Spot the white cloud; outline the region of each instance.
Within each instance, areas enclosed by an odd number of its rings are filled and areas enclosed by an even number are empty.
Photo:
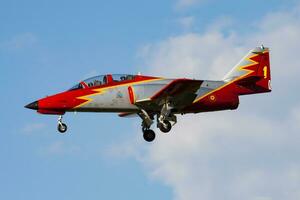
[[[300,163],[297,158],[299,153],[298,142],[300,137],[289,129],[288,130],[290,117],[286,117],[286,121],[278,122],[269,120],[263,117],[255,116],[253,112],[249,114],[234,112],[222,112],[218,113],[210,113],[199,116],[194,115],[182,117],[179,126],[175,127],[173,132],[167,136],[161,136],[149,149],[142,162],[150,169],[150,174],[173,188],[175,192],[175,199],[257,199],[262,197],[266,198],[277,199],[276,196],[280,196],[284,195],[285,199],[294,199],[289,197],[296,195],[293,188],[297,185],[300,186],[297,178],[300,172]],[[293,172],[290,171],[291,167],[293,167]],[[290,188],[291,184],[295,186]],[[288,175],[295,173],[295,175]]]
[[[219,32],[213,31],[211,32],[207,32],[202,35],[191,33],[169,38],[165,41],[153,44],[149,44],[143,48],[141,55],[145,61],[145,65],[149,68],[150,73],[164,76],[175,77],[183,77],[181,76],[196,78],[221,78],[240,58],[240,57],[249,50],[244,51],[246,52],[241,51],[242,47],[237,47],[237,43],[236,36],[232,35],[226,38]]]
[[[296,130],[300,130],[300,105],[294,105],[292,110],[293,120],[294,121],[291,121],[292,126],[293,124],[292,128],[294,128]]]
[[[169,135],[159,134],[157,140],[152,145],[144,144],[140,148],[147,150],[140,155],[133,154],[146,168],[151,177],[163,182],[174,190],[174,199],[182,200],[207,199],[205,200],[226,199],[235,200],[239,199],[250,200],[279,200],[283,199],[296,200],[300,199],[300,162],[299,158],[300,150],[299,143],[300,139],[299,130],[299,94],[295,93],[300,83],[299,75],[300,71],[298,55],[300,28],[300,15],[299,8],[285,12],[271,13],[258,22],[251,32],[241,35],[231,30],[230,34],[226,36],[217,28],[209,28],[203,34],[193,33],[174,36],[154,44],[148,44],[143,49],[142,55],[151,74],[179,77],[183,76],[199,78],[221,78],[249,49],[261,44],[271,47],[271,60],[273,83],[273,93],[257,96],[248,96],[241,98],[241,105],[240,110],[192,115],[188,115],[179,118],[179,122]]]

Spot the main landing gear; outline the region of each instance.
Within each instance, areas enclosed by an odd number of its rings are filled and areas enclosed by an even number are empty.
[[[146,111],[142,109],[140,113],[137,114],[142,118],[142,121],[143,119],[142,124],[143,137],[147,142],[151,142],[155,139],[155,135],[156,136],[154,131],[150,129],[150,128],[153,123],[153,119],[154,119],[153,115],[150,116]]]
[[[172,127],[172,125],[169,121],[165,120],[163,122],[159,122],[158,125],[157,125],[161,132],[166,133],[170,132],[170,131]]]
[[[160,130],[161,132],[166,133],[170,132],[173,126],[177,123],[177,119],[175,115],[171,113],[168,106],[166,106],[166,110],[165,111],[163,107],[161,114],[157,114],[157,126]],[[150,128],[153,123],[154,118],[154,114],[150,115],[144,110],[140,110],[142,111],[138,114],[142,119],[142,124],[143,138],[148,142],[152,142],[155,138],[155,132],[151,129]]]
[[[177,119],[175,115],[171,113],[172,108],[173,108],[171,104],[168,102],[166,102],[163,106],[161,112],[157,117],[157,127],[162,131],[160,132],[166,133],[170,132],[171,128],[177,123]],[[170,123],[173,122],[173,125]]]
[[[60,133],[65,133],[67,130],[67,125],[66,124],[62,122],[62,116],[60,115],[58,119],[58,124],[57,128]]]
[[[143,137],[145,141],[150,142],[151,142],[155,139],[156,135],[154,131],[150,129],[143,129]]]
[[[150,142],[152,142],[154,140],[156,136],[155,132],[152,129],[151,130],[149,125],[146,125],[145,121],[143,121],[142,124],[143,137],[145,141]],[[172,127],[172,125],[170,121],[166,120],[164,120],[163,123],[158,122],[157,125],[157,127],[162,131],[160,132],[166,133],[170,132],[170,131]],[[175,124],[174,122],[173,126]]]

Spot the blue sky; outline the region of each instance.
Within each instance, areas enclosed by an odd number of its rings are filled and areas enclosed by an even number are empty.
[[[299,161],[295,153],[300,153],[299,147],[298,124],[300,117],[296,111],[300,111],[299,94],[293,95],[292,91],[299,83],[296,76],[299,69],[295,61],[299,39],[299,1],[282,1],[278,0],[262,1],[188,0],[168,1],[86,1],[82,2],[66,1],[12,1],[0,1],[0,76],[2,96],[1,100],[0,153],[0,199],[140,199],[196,199],[200,197],[207,199],[220,199],[213,191],[229,199],[252,199],[259,200],[300,198],[300,182]],[[149,73],[155,75],[183,76],[201,78],[224,74],[234,64],[251,48],[262,43],[274,47],[274,59],[273,88],[277,88],[271,95],[242,98],[244,106],[237,113],[205,114],[184,119],[169,137],[160,136],[154,144],[144,143],[141,135],[139,119],[119,119],[116,114],[78,113],[69,113],[63,119],[69,126],[68,135],[58,135],[56,129],[57,117],[37,114],[24,108],[24,105],[44,96],[56,93],[67,89],[80,80],[97,74],[116,73]],[[291,183],[289,188],[270,185],[263,193],[257,177]],[[227,124],[240,124],[247,130],[242,138],[236,129]],[[239,185],[238,192],[232,192],[230,188],[221,187],[226,182],[233,186]],[[211,129],[216,119],[224,122],[220,122],[220,129]],[[285,138],[271,127],[290,133]],[[231,145],[237,146],[243,154],[234,154]],[[198,137],[197,128],[205,130],[204,138]],[[257,125],[253,131],[247,125],[249,120]],[[213,143],[217,137],[223,139],[223,143]],[[199,173],[191,167],[196,165],[203,173]],[[263,160],[278,167],[261,164]],[[280,65],[287,60],[286,70]],[[242,161],[243,156],[249,156],[249,161]],[[199,182],[194,182],[187,177],[195,177]],[[257,110],[252,110],[253,103],[257,103]],[[241,144],[246,140],[250,141],[249,146]],[[278,104],[285,104],[285,108],[278,108]],[[260,140],[260,130],[265,130]],[[291,49],[291,53],[286,53],[285,49]],[[201,127],[194,127],[200,121]],[[225,149],[215,148],[217,144]],[[191,142],[190,137],[199,143]],[[297,177],[290,181],[289,176]],[[184,133],[190,133],[183,139]],[[269,143],[270,139],[278,142]],[[224,164],[229,162],[235,166]]]

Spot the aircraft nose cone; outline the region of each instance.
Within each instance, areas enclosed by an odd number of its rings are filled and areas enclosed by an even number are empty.
[[[25,108],[36,110],[38,110],[38,101],[34,101],[36,102],[33,102],[25,106]]]

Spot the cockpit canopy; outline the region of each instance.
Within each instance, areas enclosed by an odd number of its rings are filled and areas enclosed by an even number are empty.
[[[112,75],[101,75],[92,77],[85,80],[77,84],[70,89],[71,90],[76,90],[81,89],[87,87],[92,87],[109,84],[109,83],[120,82],[128,81],[133,80],[135,79],[135,75],[121,74],[114,74]]]

